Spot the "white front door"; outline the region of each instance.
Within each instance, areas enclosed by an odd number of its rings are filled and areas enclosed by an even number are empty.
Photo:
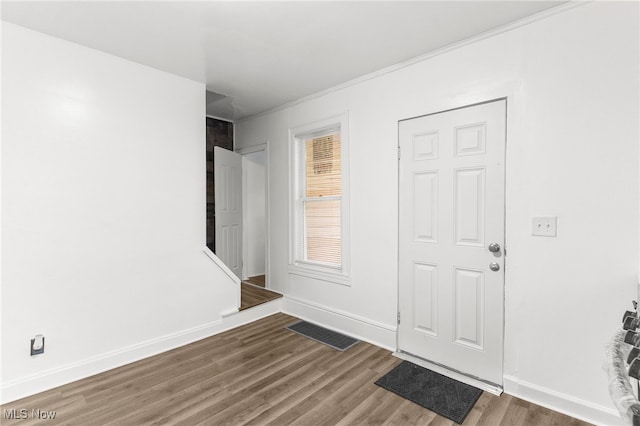
[[[401,153],[399,168],[399,309],[398,347],[401,351],[494,384],[502,385],[503,337],[505,179],[504,174],[506,134],[506,100],[499,100],[399,122],[399,142]]]
[[[218,147],[214,147],[214,179],[215,201],[215,253],[235,275],[241,278],[242,272],[242,156],[231,151]]]

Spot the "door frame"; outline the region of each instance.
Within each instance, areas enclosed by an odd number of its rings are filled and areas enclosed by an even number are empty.
[[[242,251],[243,261],[242,273],[243,279],[248,278],[247,273],[247,268],[248,250],[249,240],[247,231],[247,216],[244,212],[247,205],[247,192],[243,189],[246,188],[246,167],[244,167],[245,157],[248,154],[264,151],[265,155],[265,248],[265,268],[266,288],[269,288],[270,276],[270,229],[271,225],[270,216],[270,190],[269,146],[268,139],[264,142],[254,146],[239,149],[235,152],[243,156],[242,182],[243,190],[243,247]]]
[[[506,296],[507,281],[507,238],[508,238],[506,225],[507,219],[507,166],[509,131],[509,96],[501,96],[487,100],[410,117],[397,120],[396,135],[398,153],[397,182],[398,195],[397,199],[398,217],[397,230],[397,289],[396,296],[397,302],[396,309],[397,317],[400,321],[400,213],[400,158],[401,154],[400,145],[400,123],[405,121],[477,106],[499,101],[505,101],[505,140],[504,163],[504,230],[503,265],[504,273],[503,294]],[[502,342],[503,366],[503,385],[498,387],[496,385],[471,376],[442,364],[420,358],[402,351],[400,347],[400,334],[399,323],[396,324],[396,350],[392,355],[429,369],[459,381],[481,389],[498,396],[502,394],[504,383],[504,365],[506,318],[506,297],[503,300],[503,338]]]

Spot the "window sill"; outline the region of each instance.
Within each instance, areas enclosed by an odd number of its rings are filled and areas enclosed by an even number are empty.
[[[350,276],[338,271],[324,270],[320,270],[308,267],[302,265],[290,264],[288,269],[289,275],[296,275],[320,280],[340,285],[351,286],[351,280]]]

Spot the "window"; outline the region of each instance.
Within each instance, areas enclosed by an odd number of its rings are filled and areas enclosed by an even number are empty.
[[[291,133],[292,165],[291,169],[292,191],[291,197],[292,215],[290,272],[347,284],[348,270],[349,237],[348,228],[348,169],[346,115],[295,129]]]

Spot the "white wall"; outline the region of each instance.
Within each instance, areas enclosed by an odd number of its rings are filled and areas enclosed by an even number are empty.
[[[638,261],[639,210],[638,3],[594,2],[572,8],[525,26],[449,50],[408,67],[317,96],[286,108],[237,123],[237,143],[241,149],[253,140],[270,140],[271,287],[287,294],[292,310],[361,335],[387,347],[395,347],[395,325],[397,305],[397,120],[506,96],[508,100],[506,270],[505,390],[591,421],[609,422],[614,416],[603,369],[604,348],[634,296]],[[287,145],[289,128],[349,110],[350,122],[351,164],[352,282],[350,287],[287,275],[288,199]],[[558,238],[531,237],[531,217],[541,215],[559,216]]]
[[[243,168],[243,172],[245,176],[245,185],[244,189],[245,193],[244,216],[245,224],[244,231],[247,235],[246,242],[247,246],[245,251],[248,255],[244,259],[247,277],[266,274],[266,200],[265,196],[266,188],[266,172],[265,167],[266,155],[264,150],[262,150],[244,155]]]
[[[205,246],[205,90],[204,85],[3,22],[2,31],[2,314],[2,399],[6,401],[122,364],[204,336],[220,321],[220,312],[237,309],[237,286],[201,251]],[[37,333],[46,337],[45,354],[29,357],[29,340]]]

